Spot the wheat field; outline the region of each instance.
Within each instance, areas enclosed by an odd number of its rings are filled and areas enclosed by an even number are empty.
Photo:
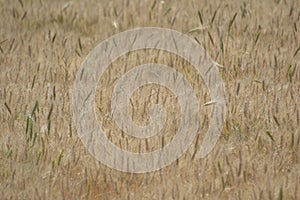
[[[241,1],[237,0],[211,1],[207,0],[176,1],[134,0],[97,1],[62,0],[0,0],[0,181],[0,199],[240,199],[300,199],[300,2],[296,0]],[[98,43],[115,34],[135,27],[160,27],[173,29],[186,34],[200,43],[218,64],[226,90],[227,116],[221,136],[212,152],[204,158],[200,159],[194,157],[209,123],[210,106],[201,108],[201,133],[187,152],[172,164],[158,171],[141,174],[134,174],[122,172],[112,169],[97,161],[89,153],[78,136],[72,117],[71,102],[73,85],[78,71],[86,56]],[[149,123],[148,107],[156,102],[165,105],[169,117],[163,134],[145,141],[130,137],[118,130],[113,122],[106,117],[109,112],[112,89],[115,83],[130,67],[123,69],[124,63],[133,67],[138,64],[152,62],[170,65],[189,78],[197,96],[202,104],[210,100],[209,93],[196,70],[182,59],[172,54],[153,50],[136,52],[121,57],[103,74],[97,87],[96,102],[98,120],[103,126],[107,136],[114,144],[129,151],[138,152],[145,152],[160,148],[171,141],[178,127],[178,105],[172,92],[157,85],[146,86],[134,94],[130,112],[134,121],[141,124]]]

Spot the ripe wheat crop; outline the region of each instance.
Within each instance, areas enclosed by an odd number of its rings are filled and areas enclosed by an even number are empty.
[[[1,199],[241,199],[300,199],[300,2],[296,0],[241,1],[237,0],[211,1],[207,0],[195,1],[120,0],[112,1],[88,1],[72,0],[68,1],[0,0],[0,195]],[[136,51],[121,57],[113,63],[100,79],[96,95],[96,115],[111,142],[123,149],[134,152],[146,152],[161,148],[171,141],[178,126],[179,113],[176,98],[170,91],[157,85],[146,86],[133,94],[129,113],[138,124],[145,124],[149,122],[149,106],[155,103],[163,104],[166,108],[168,117],[164,133],[149,139],[141,140],[128,136],[117,129],[115,125],[108,116],[112,89],[116,80],[135,65],[152,62],[172,66],[178,71],[186,76],[195,91],[201,105],[201,131],[191,147],[176,162],[158,171],[142,174],[133,174],[121,172],[110,168],[95,160],[88,152],[78,136],[72,117],[71,102],[73,84],[81,64],[90,51],[100,42],[117,33],[133,28],[150,26],[168,28],[182,32],[193,38],[204,47],[211,57],[216,61],[226,88],[226,98],[227,108],[226,119],[222,134],[212,152],[204,158],[199,159],[194,156],[201,143],[209,122],[210,111],[210,96],[200,76],[191,65],[181,58],[167,52],[151,50]]]

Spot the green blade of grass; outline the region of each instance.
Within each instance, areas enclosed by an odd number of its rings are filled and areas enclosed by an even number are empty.
[[[81,57],[81,55],[77,49],[75,49],[75,53],[80,57]]]
[[[269,131],[266,131],[266,133],[271,140],[274,141],[274,139],[272,135]]]
[[[172,36],[172,37],[175,47],[178,53],[178,49],[176,41],[173,35]]]
[[[49,119],[47,126],[47,134],[50,135],[51,125],[51,121]]]
[[[259,39],[260,35],[261,32],[259,31],[256,36],[254,43],[254,47],[256,45]]]
[[[154,1],[153,2],[153,3],[151,7],[151,12],[153,10],[156,4],[156,0]]]
[[[82,45],[81,40],[82,39],[78,38],[78,42],[80,51],[82,52]]]
[[[24,4],[23,4],[22,0],[18,0],[18,1],[20,4],[22,8],[24,8]]]
[[[64,150],[62,150],[58,158],[57,165],[58,166],[59,166],[64,155]]]
[[[222,52],[223,54],[224,52],[224,45],[222,37],[220,37],[220,48]]]
[[[172,9],[170,6],[166,12],[165,12],[163,16],[166,16]]]
[[[194,39],[195,39],[197,43],[201,45],[201,44],[197,37],[194,37]]]
[[[38,107],[38,101],[36,100],[35,104],[31,113],[31,116],[33,116]]]
[[[213,39],[209,31],[208,32],[209,38],[211,42],[213,45],[214,47],[215,44]]]
[[[51,42],[54,43],[54,42],[56,38],[56,34],[57,36],[56,32],[52,38]]]
[[[28,117],[27,116],[26,125],[25,132],[27,136],[29,130],[30,120],[29,122],[30,118]]]
[[[9,39],[3,39],[5,40],[0,41],[0,45],[1,45]]]
[[[283,191],[282,186],[280,189],[279,200],[283,200]]]
[[[211,24],[213,24],[214,21],[217,13],[218,9],[216,9],[211,20]]]
[[[31,144],[30,148],[32,148],[35,144],[37,136],[37,132],[35,132],[34,136],[31,140]]]
[[[29,138],[27,138],[27,142],[28,142],[32,139],[33,133],[33,125],[34,124],[30,123],[30,129],[29,134]]]
[[[31,88],[32,90],[35,84],[36,76],[36,75],[33,77],[32,86],[31,84]]]
[[[10,115],[12,114],[11,110],[6,102],[4,104]]]
[[[50,120],[53,109],[53,105],[52,103],[47,117],[47,121],[49,121]]]
[[[198,15],[201,25],[203,25],[203,21],[202,16],[200,11],[198,9]]]
[[[295,52],[293,57],[295,57],[298,53],[300,50],[300,45]]]
[[[231,20],[230,20],[228,28],[228,33],[230,33],[230,31],[235,20],[237,16],[237,12],[236,12]]]

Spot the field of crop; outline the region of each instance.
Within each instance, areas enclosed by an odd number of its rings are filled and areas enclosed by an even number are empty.
[[[264,1],[236,0],[213,1],[207,0],[196,1],[120,0],[113,1],[47,0],[0,0],[0,199],[240,199],[300,199],[300,0],[268,0]],[[204,158],[200,159],[194,157],[209,123],[210,106],[201,107],[201,132],[188,151],[172,164],[160,170],[143,174],[134,174],[122,172],[112,169],[97,161],[89,153],[78,136],[72,117],[72,91],[77,72],[88,53],[99,43],[112,35],[132,28],[149,26],[174,29],[188,35],[200,43],[217,63],[225,85],[227,106],[226,119],[221,136],[212,152]],[[178,56],[166,52],[145,50],[122,56],[112,64],[99,81],[96,96],[96,114],[108,138],[116,145],[129,151],[138,152],[146,152],[161,148],[172,140],[179,123],[178,103],[172,92],[158,85],[145,86],[133,95],[130,112],[134,121],[146,125],[149,121],[148,107],[155,103],[163,104],[166,108],[168,117],[163,133],[148,140],[130,137],[120,131],[109,117],[111,94],[114,84],[130,67],[124,69],[124,65],[133,67],[138,64],[152,62],[170,65],[189,78],[201,105],[210,100],[209,93],[199,75],[191,65]]]

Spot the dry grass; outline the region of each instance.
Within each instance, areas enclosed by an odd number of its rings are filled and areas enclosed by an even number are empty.
[[[296,0],[286,0],[248,1],[228,0],[217,2],[207,0],[199,1],[132,1],[122,0],[97,2],[93,0],[86,2],[77,0],[69,1],[0,0],[0,173],[0,199],[182,199],[300,199],[300,193],[300,12],[300,3]],[[198,40],[215,60],[225,68],[221,71],[227,93],[227,119],[222,135],[213,151],[206,158],[199,160],[193,159],[194,145],[178,161],[163,169],[152,173],[142,174],[131,174],[115,171],[96,161],[86,150],[76,133],[71,114],[71,101],[72,87],[77,71],[86,55],[101,41],[114,34],[131,28],[144,26],[154,26],[170,28],[183,32]],[[154,101],[167,102],[169,115],[174,117],[175,125],[166,126],[166,143],[170,141],[176,124],[176,102],[169,91],[161,92],[161,96],[151,100],[138,99],[158,90],[157,85],[133,96],[137,105],[134,117],[140,124],[148,121],[145,108]],[[141,52],[138,61],[136,53],[131,55],[130,63],[135,64],[154,60],[168,64],[173,60],[177,69],[189,74],[195,81],[194,85],[201,102],[209,100],[207,92],[191,66],[186,66],[187,70],[182,69],[184,61],[177,60],[170,55],[153,52]],[[104,76],[98,90],[98,119],[104,123],[106,131],[113,130],[113,124],[102,117],[108,110],[107,104],[112,86],[109,81],[113,77],[118,77],[118,63],[114,63],[111,71]],[[162,135],[149,142],[149,148],[143,147],[143,142],[115,134],[106,133],[116,144],[134,151],[145,151],[161,147]],[[207,125],[207,114],[210,110],[204,110],[202,122],[204,129]],[[163,101],[165,95],[171,98],[167,101]],[[125,144],[122,140],[131,141]]]

